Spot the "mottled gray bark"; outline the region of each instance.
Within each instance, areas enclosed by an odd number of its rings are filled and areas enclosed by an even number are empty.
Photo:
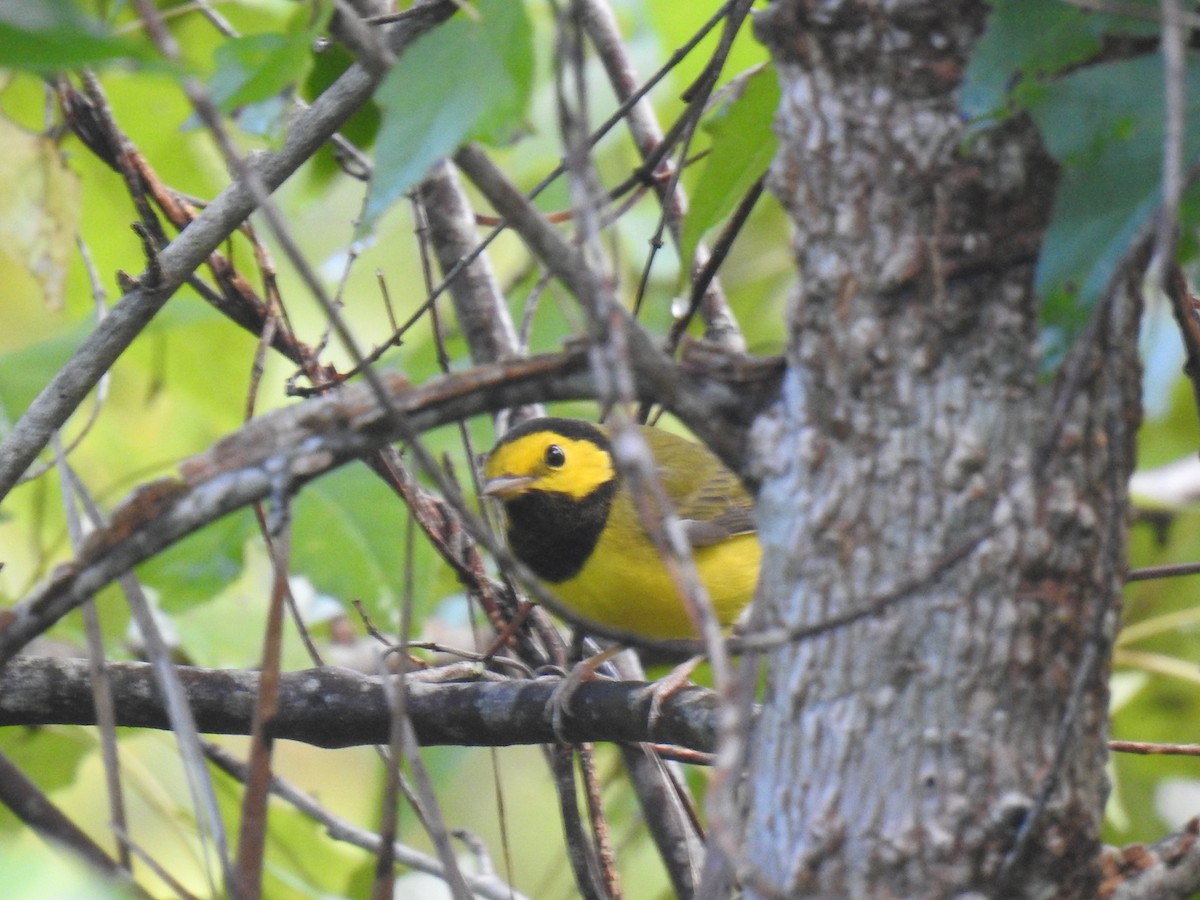
[[[964,63],[987,12],[983,3],[843,0],[821,4],[780,0],[758,19],[757,30],[777,60],[784,95],[776,126],[782,143],[770,184],[791,215],[800,278],[790,313],[788,368],[781,404],[758,425],[759,523],[766,553],[756,627],[795,628],[865,612],[859,619],[804,640],[785,640],[767,653],[766,709],[750,750],[745,829],[732,842],[736,872],[751,896],[824,897],[946,896],[1091,897],[1098,882],[1099,829],[1105,797],[1107,667],[1125,556],[1126,487],[1137,417],[1136,287],[1117,284],[1051,391],[1039,386],[1033,268],[1055,174],[1030,127],[1017,121],[969,142],[955,101]]]

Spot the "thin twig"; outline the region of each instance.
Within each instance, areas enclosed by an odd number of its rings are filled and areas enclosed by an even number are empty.
[[[1178,563],[1149,567],[1145,567],[1131,571],[1126,578],[1126,583],[1141,581],[1171,578],[1196,574],[1200,574],[1200,563]]]
[[[603,809],[600,784],[596,771],[594,746],[590,744],[583,744],[578,746],[579,765],[584,785],[584,793],[596,854],[596,858],[607,895],[614,898],[619,898],[623,896],[619,875],[616,868],[616,861],[611,836],[611,830]]]
[[[105,665],[106,657],[101,627],[94,600],[90,600],[82,606],[88,650],[89,674],[92,685],[111,820],[116,834],[122,835],[127,832],[127,825],[115,728],[116,720],[111,687]],[[85,539],[77,506],[72,477],[60,439],[57,433],[51,441],[59,476],[68,532],[73,552],[77,552]],[[127,872],[131,872],[132,861],[128,841],[118,836],[118,862]]]
[[[182,762],[192,803],[200,826],[199,831],[204,850],[203,861],[211,890],[216,890],[210,866],[210,840],[227,887],[233,882],[226,834],[210,779],[202,758],[198,728],[168,646],[150,603],[137,577],[125,571],[117,577],[150,663],[149,670],[155,696],[162,698],[166,722],[174,735]],[[66,470],[72,479],[72,487],[91,523],[93,536],[107,527],[98,505],[77,475],[67,465]]]
[[[666,343],[667,352],[673,354],[697,311],[705,304],[709,285],[716,277],[717,270],[723,263],[760,197],[764,186],[765,175],[759,178],[743,197],[718,236],[711,252],[702,263],[697,258],[698,270],[693,278],[687,310],[673,322]]]
[[[1108,745],[1110,751],[1142,755],[1168,755],[1200,757],[1200,744],[1180,744],[1116,740],[1109,740]]]
[[[1186,33],[1182,23],[1183,11],[1178,0],[1160,0],[1161,19],[1160,28],[1160,43],[1163,66],[1164,95],[1163,100],[1165,118],[1162,159],[1162,201],[1158,212],[1153,245],[1145,276],[1155,290],[1163,290],[1174,264],[1179,208],[1184,188],[1184,142],[1186,126]]]
[[[272,726],[280,708],[280,672],[282,657],[282,630],[290,560],[290,503],[285,489],[277,491],[265,536],[272,567],[272,587],[264,631],[260,678],[252,729],[246,789],[242,800],[237,862],[236,894],[240,900],[255,900],[262,895],[262,875],[265,856],[268,794],[272,775],[271,762],[273,747]]]
[[[559,813],[563,824],[564,838],[576,885],[583,900],[608,900],[595,849],[583,824],[579,811],[575,779],[574,752],[570,745],[556,744],[548,750],[559,804]]]

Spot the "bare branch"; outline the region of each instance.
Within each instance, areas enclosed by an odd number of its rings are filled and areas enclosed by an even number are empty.
[[[617,97],[623,102],[629,101],[637,89],[638,79],[611,7],[605,0],[588,0],[580,5],[582,23],[604,66]],[[745,350],[745,341],[718,280],[711,270],[704,284],[699,286],[697,301],[703,300],[703,312],[708,328],[706,336],[725,348],[739,352]],[[650,103],[643,98],[631,105],[625,119],[643,161],[649,160],[663,140],[663,133]],[[652,184],[664,208],[664,223],[677,248],[681,247],[682,222],[688,206],[686,193],[675,177],[655,179]],[[727,14],[736,31],[748,10],[748,3],[730,4]],[[695,273],[709,269],[709,251],[702,241],[695,252]],[[670,161],[664,161],[659,168],[664,174],[673,175]],[[692,266],[693,260],[681,260],[685,267]]]
[[[450,163],[442,161],[419,186],[419,196],[428,221],[430,239],[443,274],[449,281],[449,289],[457,318],[471,353],[472,360],[477,363],[492,362],[515,356],[519,349],[516,331],[490,261],[486,254],[481,254],[463,266],[451,280],[450,275],[461,262],[469,258],[478,244],[474,215],[457,174]]]
[[[507,225],[517,232],[533,252],[581,303],[594,291],[594,276],[579,249],[567,241],[558,231],[506,177],[478,146],[468,145],[455,154],[455,162],[505,219]],[[654,401],[673,411],[720,457],[736,470],[741,467],[744,435],[727,428],[731,421],[749,423],[750,418],[735,417],[719,423],[712,416],[714,398],[706,399],[698,392],[689,391],[679,379],[678,370],[623,307],[614,304],[604,311],[605,315],[621,320],[628,343],[629,359],[638,376],[638,388],[647,390]]]
[[[548,677],[531,680],[460,682],[436,684],[419,681],[409,673],[407,711],[420,745],[501,746],[554,743],[551,701],[560,679]],[[596,681],[582,683],[572,698],[571,713],[565,720],[565,736],[569,741],[662,742],[709,753],[714,745],[716,698],[711,690],[689,686],[667,698],[655,723],[648,720],[655,688],[642,682]],[[390,717],[381,679],[336,666],[285,673],[280,676],[279,711],[267,730],[274,739],[293,740],[327,748],[387,743]],[[96,723],[86,660],[18,656],[4,670],[5,690],[0,693],[0,726]],[[176,669],[201,732],[249,735],[261,674],[250,670],[220,670],[181,666]],[[149,663],[108,663],[118,726],[163,729],[171,727]]]
[[[0,614],[0,661],[10,658],[27,642],[130,567],[226,513],[269,496],[275,487],[298,485],[400,437],[370,384],[359,383],[258,418],[205,452],[182,465],[183,481],[166,479],[139,488],[114,514],[111,526],[92,535],[73,563],[61,568],[24,603]],[[435,380],[414,391],[400,375],[386,378],[394,408],[410,416],[414,428],[428,428],[491,408],[521,402],[529,395],[576,397],[588,395],[581,357],[553,356],[476,371],[468,375]]]

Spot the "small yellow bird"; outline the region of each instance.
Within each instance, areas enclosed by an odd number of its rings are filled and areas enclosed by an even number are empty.
[[[514,555],[532,570],[583,625],[596,624],[604,631],[659,640],[697,638],[692,621],[615,465],[608,429],[579,420],[541,417],[511,429],[492,450],[485,463],[483,494],[501,499],[506,513],[508,541]],[[729,628],[754,596],[762,556],[753,521],[753,500],[733,473],[701,445],[656,428],[637,426],[658,464],[660,478],[692,545],[695,562],[721,624]]]

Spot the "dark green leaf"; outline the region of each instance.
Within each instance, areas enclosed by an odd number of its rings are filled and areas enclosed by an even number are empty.
[[[480,0],[472,17],[462,14],[426,36],[407,50],[385,79],[375,97],[384,111],[377,147],[376,167],[359,233],[365,233],[388,206],[422,178],[434,163],[453,152],[466,139],[477,139],[494,143],[509,139],[522,123],[533,80],[533,55],[531,31],[523,3],[512,0]]]
[[[1161,160],[1164,127],[1162,62],[1155,56],[1113,62],[1083,69],[1047,84],[1045,97],[1031,109],[1049,150],[1064,166],[1055,200],[1053,216],[1043,244],[1035,284],[1045,300],[1044,320],[1048,330],[1047,355],[1052,361],[1085,322],[1132,240],[1160,202]],[[1200,60],[1192,58],[1187,75],[1188,117],[1194,121],[1200,110]],[[1184,153],[1193,160],[1200,151],[1200,133],[1190,132]]]
[[[340,44],[333,44],[314,56],[313,65],[303,84],[302,95],[310,100],[320,95],[339,78],[355,60]],[[338,131],[359,148],[368,149],[374,145],[380,122],[380,110],[373,98],[369,103],[363,104]],[[324,152],[316,160],[323,176],[342,171],[331,152]]]
[[[994,0],[985,32],[974,48],[965,73],[960,95],[960,105],[965,115],[974,120],[988,120],[1037,102],[1043,78],[1057,74],[1096,55],[1101,49],[1106,35],[1157,36],[1157,25],[1152,16],[1146,19],[1082,10],[1069,4],[1039,0]],[[1157,10],[1157,0],[1133,0],[1130,6],[1143,5],[1152,13]]]
[[[1057,73],[1067,66],[1093,55],[1100,49],[1106,19],[1065,4],[1040,0],[1002,0],[994,4],[984,33],[974,49],[966,71],[960,97],[961,109],[972,119],[993,115],[1006,107],[1010,90],[1018,85],[1022,76],[1029,77]]]

